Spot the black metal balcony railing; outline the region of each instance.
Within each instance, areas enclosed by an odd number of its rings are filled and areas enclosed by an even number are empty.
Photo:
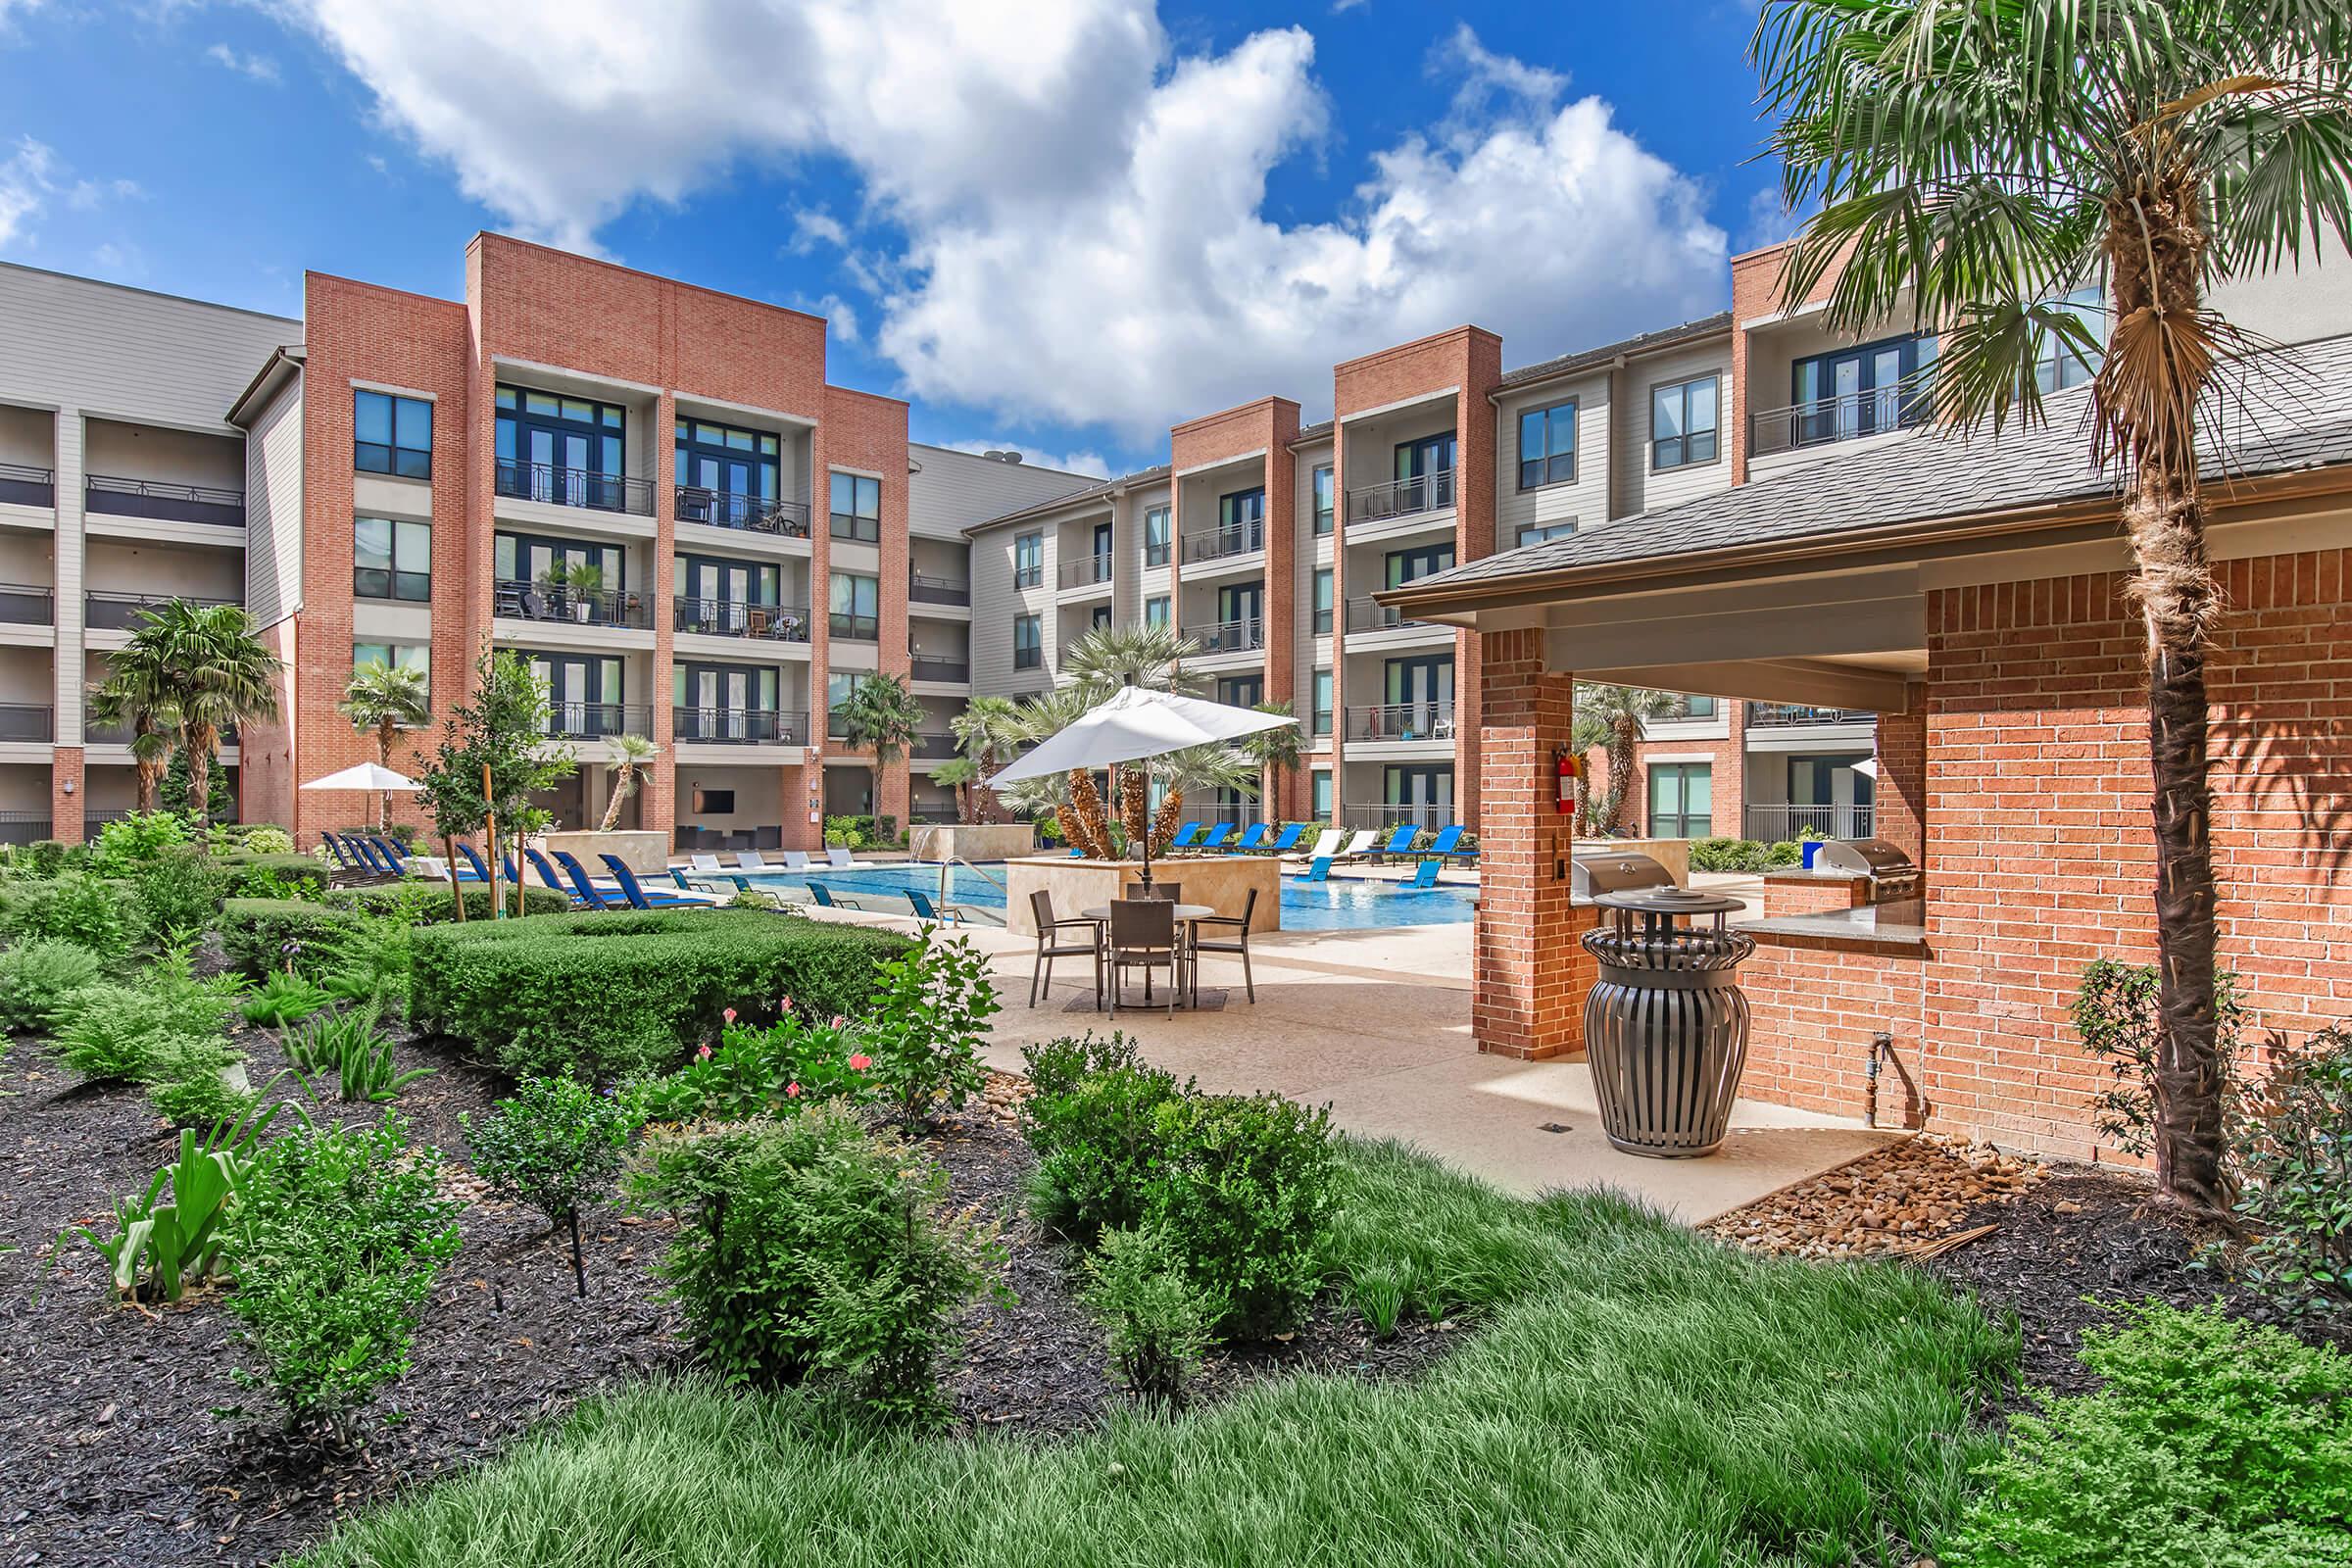
[[[914,572],[910,574],[908,595],[910,602],[948,605],[968,606],[971,600],[968,581],[958,578],[951,578]]]
[[[1454,704],[1450,699],[1348,708],[1348,739],[1351,742],[1395,742],[1450,741],[1454,734]]]
[[[1246,652],[1263,648],[1263,617],[1250,617],[1239,620],[1190,625],[1183,628],[1184,635],[1198,643],[1204,654],[1216,654]]]
[[[673,708],[672,733],[674,741],[712,744],[767,745],[801,745],[808,729],[803,715],[774,710],[712,708]]]
[[[1876,711],[1793,705],[1751,702],[1747,706],[1746,724],[1752,728],[1782,728],[1787,727],[1875,723]]]
[[[721,599],[676,596],[673,600],[673,629],[695,634],[800,643],[809,640],[809,613],[808,608],[753,604]]]
[[[650,710],[647,706],[611,703],[567,703],[552,704],[548,731],[549,735],[570,739],[603,739],[624,734],[645,734],[651,725]]]
[[[918,656],[910,658],[910,678],[919,681],[946,682],[961,682],[969,680],[969,665],[967,661]]]
[[[84,744],[128,746],[133,738],[131,725],[127,722],[102,723],[85,717],[83,729]],[[222,728],[220,737],[220,748],[224,752],[235,749],[240,742],[234,725]]]
[[[623,590],[582,591],[565,586],[515,580],[501,580],[495,583],[495,614],[506,618],[646,629],[652,625],[650,610],[643,596]]]
[[[234,598],[215,598],[189,595],[144,594],[99,591],[89,591],[84,596],[85,626],[90,630],[126,631],[137,629],[143,612],[154,611],[175,600],[200,608],[210,608],[242,603]]]
[[[1350,598],[1348,603],[1347,630],[1351,634],[1429,625],[1433,623],[1410,618],[1395,608],[1382,605],[1369,596]]]
[[[0,585],[0,622],[42,625],[54,623],[54,591],[46,586],[28,585]]]
[[[1892,387],[1754,412],[1750,417],[1751,456],[1761,457],[1787,451],[1814,447],[1918,426],[1932,415],[1930,398],[1924,385]]]
[[[237,489],[90,473],[85,476],[85,507],[91,513],[241,527],[245,524],[244,493]]]
[[[1347,517],[1351,522],[1370,522],[1401,517],[1451,507],[1454,503],[1455,470],[1446,469],[1348,491]]]
[[[498,496],[547,504],[646,516],[653,515],[654,486],[648,479],[554,465],[503,459],[496,462],[495,483]]]
[[[1764,843],[1798,840],[1807,834],[1823,838],[1857,838],[1873,836],[1874,812],[1871,804],[1853,805],[1745,805],[1742,813],[1743,836]]]
[[[1057,569],[1058,587],[1067,589],[1110,583],[1113,573],[1113,558],[1105,554],[1094,554],[1061,563]]]
[[[0,810],[0,844],[24,845],[40,842],[51,838],[51,817],[45,812],[23,810]],[[87,821],[94,824],[98,819],[92,815]]]
[[[833,638],[850,641],[874,642],[879,641],[879,617],[874,615],[861,615],[846,612],[834,612],[829,614],[829,631]]]
[[[924,760],[942,760],[954,759],[961,755],[960,748],[954,734],[938,733],[925,733],[916,735],[911,750],[914,759]]]
[[[54,470],[47,468],[0,462],[0,503],[39,507],[53,507],[55,503]]]
[[[0,704],[0,741],[12,742],[50,743],[54,738],[54,711],[50,705]]]
[[[1264,531],[1261,519],[1246,521],[1186,534],[1184,538],[1184,560],[1188,563],[1205,562],[1247,555],[1264,549]]]
[[[1436,830],[1455,820],[1454,809],[1449,804],[1396,804],[1348,805],[1343,811],[1343,825],[1353,830],[1375,829],[1390,830],[1408,823],[1426,830]]]
[[[674,488],[674,506],[676,521],[799,538],[810,537],[810,510],[808,504],[681,485]]]

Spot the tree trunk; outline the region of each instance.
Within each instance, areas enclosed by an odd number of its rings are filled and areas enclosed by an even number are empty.
[[[622,808],[629,794],[633,791],[635,782],[633,765],[623,764],[615,770],[612,792],[598,831],[610,833],[616,828]]]
[[[1147,778],[1142,768],[1134,766],[1123,766],[1118,771],[1121,824],[1128,838],[1130,855],[1140,854],[1150,829],[1150,814]]]
[[[1151,829],[1151,852],[1155,858],[1165,856],[1172,844],[1184,803],[1182,791],[1170,790],[1164,793],[1159,807],[1153,816]]]
[[[1103,812],[1103,804],[1090,772],[1085,769],[1072,769],[1068,775],[1070,800],[1067,808],[1060,813],[1065,838],[1090,858],[1113,859]]]
[[[396,726],[391,720],[387,719],[378,724],[376,733],[379,755],[379,765],[387,769],[391,766],[392,748],[396,733]],[[379,829],[389,828],[389,814],[392,805],[392,793],[388,789],[381,794],[379,802]]]
[[[153,720],[142,714],[133,722],[134,769],[134,782],[137,809],[143,815],[152,813],[158,808],[161,780],[167,765],[165,757],[140,755],[139,742],[160,733]]]
[[[466,921],[466,909],[462,887],[453,880],[451,889],[453,897],[453,915],[457,924]],[[445,863],[454,868],[458,863],[455,835],[444,834]]]
[[[211,725],[188,725],[182,731],[182,743],[188,754],[188,808],[197,827],[207,824],[212,752],[216,732]]]
[[[586,1289],[581,1236],[577,1208],[567,1210],[572,1257],[575,1271],[575,1288],[577,1298],[584,1300],[587,1294]]]
[[[1609,769],[1609,798],[1607,802],[1605,828],[1612,835],[1622,827],[1630,802],[1635,766],[1635,737],[1630,721],[1620,719],[1612,725],[1606,752]]]

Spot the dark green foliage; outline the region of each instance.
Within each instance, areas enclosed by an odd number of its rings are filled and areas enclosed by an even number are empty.
[[[1691,840],[1689,849],[1690,866],[1692,871],[1723,872],[1757,872],[1801,864],[1802,858],[1801,841],[1783,841],[1768,843],[1745,839],[1710,837]]]
[[[142,814],[134,812],[104,824],[90,853],[91,863],[102,875],[130,877],[173,848],[188,845],[193,837],[185,818],[171,811],[158,811]]]
[[[188,1280],[202,1280],[220,1272],[219,1228],[232,1200],[234,1189],[255,1145],[282,1105],[253,1119],[216,1124],[202,1140],[192,1128],[180,1132],[177,1160],[158,1170],[143,1194],[118,1200],[115,1231],[103,1237],[88,1226],[73,1229],[108,1259],[117,1291],[150,1299],[178,1300]]]
[[[944,1169],[890,1136],[869,1137],[845,1107],[823,1105],[796,1118],[730,1124],[651,1139],[631,1191],[640,1207],[681,1216],[681,1227],[660,1269],[712,1369],[729,1382],[766,1386],[807,1381],[884,1417],[924,1424],[945,1413],[933,1377],[934,1356],[951,1336],[951,1317],[983,1290],[996,1255],[993,1237],[940,1211],[947,1185]]]
[[[236,897],[288,897],[314,900],[324,893],[331,871],[326,863],[303,853],[264,854],[237,852],[218,858],[231,881],[230,894]]]
[[[1988,1485],[1936,1555],[1946,1568],[2307,1568],[2352,1561],[2352,1359],[2228,1317],[2218,1305],[2184,1312],[2153,1302],[2120,1309],[2118,1326],[2085,1332],[2080,1358],[2105,1381],[2094,1395],[2035,1397],[2034,1410],[2010,1417],[2010,1447],[1979,1472]]]
[[[169,760],[158,792],[158,803],[163,811],[184,815],[188,812],[191,769],[185,748],[175,747]],[[207,780],[205,816],[211,820],[224,820],[235,815],[235,802],[216,752],[212,757]]]
[[[125,956],[145,934],[137,906],[122,885],[84,872],[68,872],[52,880],[22,883],[13,888],[4,912],[0,912],[0,930],[12,940],[49,938],[74,942],[112,963]]]
[[[223,1253],[240,1284],[228,1301],[262,1366],[258,1374],[240,1370],[241,1380],[273,1390],[292,1429],[324,1420],[347,1437],[352,1414],[410,1365],[411,1340],[440,1266],[459,1251],[458,1203],[436,1197],[440,1157],[430,1146],[410,1146],[399,1117],[389,1114],[375,1127],[302,1128],[261,1146],[238,1185],[239,1200],[223,1233]]]
[[[2087,965],[2071,1012],[2087,1054],[2107,1066],[2111,1085],[2093,1097],[2094,1124],[2099,1135],[2127,1153],[2143,1156],[2151,1151],[2154,1137],[2155,1068],[2159,1039],[2157,1012],[2158,978],[2154,967],[2099,958]],[[2223,1077],[2221,1092],[2226,1115],[2235,1095],[2238,1043],[2244,1008],[2235,974],[2223,970],[2217,974],[2216,1041]]]
[[[335,1074],[339,1099],[348,1102],[388,1102],[409,1083],[432,1073],[432,1068],[398,1070],[391,1039],[378,1028],[378,1014],[372,1006],[363,1005],[316,1014],[285,1036],[286,1053],[303,1074]]]
[[[199,932],[211,925],[230,883],[230,872],[193,846],[173,846],[161,851],[129,873],[146,928],[158,932]]]
[[[1348,1276],[1348,1291],[1373,1339],[1384,1341],[1394,1337],[1411,1292],[1410,1272],[1406,1266],[1391,1261],[1365,1264]]]
[[[322,902],[330,907],[382,915],[400,914],[414,924],[437,924],[454,921],[456,902],[446,884],[419,883],[368,885],[331,889],[322,895]],[[525,915],[559,914],[570,911],[570,899],[563,893],[535,885],[526,885],[523,894]],[[489,889],[475,882],[462,887],[467,921],[487,922],[492,916]],[[514,907],[512,888],[502,884],[505,905],[510,915]]]
[[[222,904],[219,925],[224,951],[246,973],[257,977],[292,966],[296,972],[317,978],[329,966],[336,942],[348,935],[357,923],[354,914],[307,900],[230,899]]]
[[[78,944],[55,938],[30,938],[0,952],[0,1031],[51,1029],[79,993],[99,982],[104,971],[100,956]]]
[[[579,1211],[609,1195],[621,1169],[635,1119],[612,1091],[596,1092],[570,1078],[526,1078],[513,1099],[498,1101],[485,1116],[460,1115],[476,1173],[501,1197],[530,1204],[555,1224],[569,1226],[577,1295],[587,1296],[579,1228]]]
[[[852,1104],[869,1103],[880,1091],[871,1074],[872,1060],[858,1052],[856,1027],[846,1021],[809,1021],[788,1008],[773,1023],[758,1026],[727,1019],[716,1047],[704,1046],[676,1072],[632,1083],[629,1097],[644,1120],[687,1121],[702,1118],[736,1120],[757,1116],[793,1114],[834,1099]]]
[[[1087,1280],[1081,1297],[1089,1311],[1103,1325],[1111,1360],[1138,1397],[1169,1404],[1180,1404],[1213,1339],[1212,1326],[1222,1315],[1222,1304],[1189,1279],[1182,1254],[1162,1230],[1150,1228],[1102,1231],[1097,1249],[1085,1261]]]
[[[516,1074],[564,1074],[598,1082],[663,1070],[695,1044],[715,1034],[729,1006],[751,1021],[772,1020],[784,996],[806,1016],[859,1015],[870,1003],[877,965],[906,952],[913,944],[892,932],[746,911],[687,910],[591,913],[428,927],[417,931],[411,1015],[416,1026],[455,1036]]]
[[[54,840],[39,840],[26,845],[23,853],[25,866],[37,877],[55,877],[69,867],[87,864],[91,854],[86,846]]]
[[[1085,1245],[1104,1228],[1132,1228],[1144,1222],[1151,1194],[1169,1166],[1169,1135],[1192,1085],[1143,1062],[1133,1042],[1116,1032],[1104,1041],[1090,1035],[1031,1045],[1023,1051],[1033,1093],[1021,1105],[1022,1132],[1038,1158],[1033,1205],[1041,1219]]]
[[[927,1124],[938,1111],[958,1109],[986,1081],[977,1050],[986,1033],[988,1019],[1002,1008],[988,977],[988,961],[967,940],[926,929],[917,947],[880,965],[870,1005],[856,1026],[859,1046],[871,1060],[870,1077],[903,1131],[914,1132]]]
[[[2318,1032],[2298,1048],[2274,1038],[2272,1072],[2237,1096],[2233,1147],[2244,1189],[2237,1209],[2254,1233],[2237,1262],[2245,1282],[2294,1311],[2342,1312],[2352,1307],[2352,1028],[2338,1024]]]
[[[148,1055],[144,1071],[149,1101],[159,1115],[177,1127],[206,1127],[240,1120],[254,1108],[257,1097],[249,1087],[243,1087],[241,1071],[233,1075],[236,1082],[222,1076],[242,1063],[242,1055],[219,1036],[182,1034],[160,1037]]]

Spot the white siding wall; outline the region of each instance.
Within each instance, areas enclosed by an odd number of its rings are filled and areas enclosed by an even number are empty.
[[[256,629],[276,624],[301,609],[303,546],[302,476],[302,377],[298,374],[257,417],[246,445],[247,545],[245,554],[246,597],[249,613]]]
[[[1620,516],[1660,510],[1730,486],[1733,420],[1740,416],[1731,395],[1729,335],[1671,353],[1636,359],[1613,376],[1613,399],[1623,408],[1623,417],[1615,421],[1615,514]],[[1685,381],[1711,374],[1718,378],[1719,452],[1715,461],[1652,473],[1650,466],[1652,389],[1660,385]]]
[[[1521,527],[1572,519],[1586,529],[1609,517],[1612,471],[1619,457],[1611,438],[1613,415],[1620,414],[1610,399],[1610,376],[1605,370],[1504,399],[1500,404],[1495,485],[1495,549],[1499,552],[1515,549]],[[1527,411],[1550,407],[1572,398],[1576,401],[1578,433],[1575,480],[1523,491],[1519,483],[1519,418]]]

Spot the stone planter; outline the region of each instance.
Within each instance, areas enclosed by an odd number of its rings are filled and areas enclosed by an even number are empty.
[[[936,862],[958,858],[977,863],[1009,859],[1033,854],[1036,842],[1035,829],[1028,823],[1003,824],[947,824],[915,826],[909,840],[911,858],[917,861]]]
[[[605,832],[584,830],[555,831],[542,835],[541,848],[551,854],[558,849],[570,852],[593,877],[610,875],[600,857],[607,853],[613,854],[638,876],[664,874],[668,861],[668,835],[655,830],[623,830]]]
[[[1142,880],[1140,860],[1107,861],[1050,857],[1024,857],[1006,862],[1007,926],[1011,931],[1035,935],[1029,893],[1041,887],[1050,894],[1056,916],[1064,918],[1126,895],[1123,891]],[[1241,916],[1251,887],[1259,893],[1251,924],[1252,935],[1280,929],[1280,863],[1272,857],[1220,856],[1153,861],[1154,881],[1181,881],[1184,903],[1208,906],[1221,915]]]

